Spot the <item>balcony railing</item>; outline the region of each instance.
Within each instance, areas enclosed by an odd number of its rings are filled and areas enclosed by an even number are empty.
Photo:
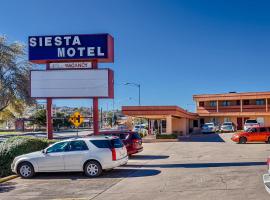
[[[242,112],[266,112],[266,105],[243,105],[242,110]],[[269,105],[268,106],[269,108]]]
[[[241,112],[241,107],[239,105],[236,105],[232,106],[219,106],[218,110],[220,111],[218,112]]]
[[[242,105],[242,112],[266,112],[266,105]],[[241,112],[241,107],[240,105],[226,106],[221,106],[221,104],[218,108],[218,112],[220,113],[231,112]],[[199,112],[197,113],[215,113],[217,112],[217,108],[215,107],[209,106],[206,106],[202,107],[198,107],[197,111]],[[268,110],[270,113],[270,105],[268,105]]]

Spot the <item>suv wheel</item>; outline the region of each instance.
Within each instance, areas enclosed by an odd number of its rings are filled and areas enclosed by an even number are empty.
[[[24,163],[21,163],[18,165],[17,172],[18,173],[20,177],[25,178],[30,178],[34,176],[35,172],[33,167],[31,163],[27,162],[22,162]]]
[[[95,177],[99,176],[102,172],[102,168],[100,164],[96,161],[90,161],[88,162],[87,162],[84,168],[84,173],[85,171],[86,176],[91,177]]]
[[[239,144],[245,144],[247,141],[248,140],[244,137],[241,137],[239,140]]]

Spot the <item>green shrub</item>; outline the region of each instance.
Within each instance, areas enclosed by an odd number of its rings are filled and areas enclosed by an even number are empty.
[[[141,138],[145,137],[144,133],[140,132],[139,133],[139,134]]]
[[[176,134],[172,134],[166,135],[168,134],[164,135],[166,134],[162,135],[158,134],[157,136],[156,134],[156,139],[177,139],[177,135]]]
[[[140,129],[138,132],[141,138],[142,138],[148,135],[148,130],[144,129]]]
[[[16,137],[12,137],[1,143],[0,144],[0,177],[8,176],[8,175],[12,174],[10,167],[12,162],[15,157],[24,154],[32,152],[41,150],[45,148],[50,144],[56,142],[54,141],[50,141],[46,139],[41,139],[30,137],[26,137],[18,136]]]

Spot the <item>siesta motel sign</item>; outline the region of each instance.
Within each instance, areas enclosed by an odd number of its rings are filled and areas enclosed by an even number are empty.
[[[28,38],[29,54],[29,61],[38,64],[46,64],[46,70],[32,70],[30,75],[31,81],[31,97],[40,99],[45,98],[113,98],[114,96],[114,75],[112,70],[108,69],[99,69],[92,63],[107,62],[114,62],[114,50],[113,37],[108,34],[77,34],[75,35],[64,35],[42,36],[31,36]]]
[[[82,35],[78,34],[79,35],[64,35],[42,36],[31,36],[28,38],[29,56],[29,61],[34,63],[41,64],[56,62],[65,62],[88,61],[95,60],[99,62],[114,62],[114,54],[113,50],[114,48],[114,44],[112,36],[108,34],[86,34]]]
[[[30,62],[38,64],[46,64],[46,70],[31,70],[30,78],[31,82],[31,97],[39,99],[47,99],[47,125],[48,139],[53,139],[52,111],[52,100],[56,98],[93,98],[93,124],[94,134],[99,134],[99,124],[98,98],[114,98],[114,75],[112,70],[108,69],[98,69],[98,63],[105,62],[114,62],[114,44],[113,37],[108,34],[77,34],[75,35],[62,35],[40,36],[30,36],[28,39],[28,53]]]

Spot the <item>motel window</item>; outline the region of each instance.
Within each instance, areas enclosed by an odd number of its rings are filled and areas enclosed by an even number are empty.
[[[228,101],[223,101],[222,104],[222,106],[230,106],[231,103]]]
[[[210,106],[212,107],[216,107],[217,103],[216,101],[210,101]]]
[[[204,107],[204,102],[199,102],[199,106],[202,107]]]
[[[265,105],[265,100],[263,99],[257,99],[256,101],[256,105]]]
[[[243,100],[243,105],[249,105],[249,100]]]
[[[224,122],[231,122],[231,119],[229,117],[225,117],[224,120]]]
[[[239,107],[240,103],[240,100],[237,100],[236,102],[236,106],[237,104]]]
[[[220,123],[218,122],[220,121],[216,118],[210,118],[210,122],[212,122],[216,124]]]

